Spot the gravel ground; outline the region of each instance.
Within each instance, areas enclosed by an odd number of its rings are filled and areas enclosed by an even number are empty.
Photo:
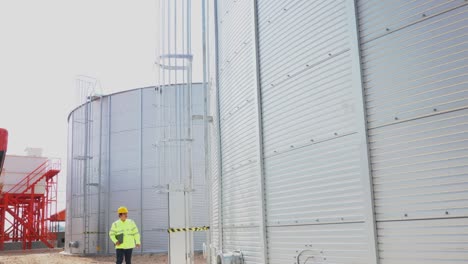
[[[0,264],[73,264],[89,264],[104,263],[108,264],[115,263],[115,256],[84,257],[73,255],[69,255],[61,253],[62,250],[53,250],[43,249],[41,250],[17,251],[8,251],[0,252]],[[134,254],[132,258],[132,264],[147,264],[145,263],[163,264],[167,263],[167,254],[150,254],[140,255]],[[202,264],[206,263],[202,256],[197,255],[195,259],[195,264]]]

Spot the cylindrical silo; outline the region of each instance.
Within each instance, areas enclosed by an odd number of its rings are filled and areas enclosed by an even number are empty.
[[[167,175],[160,175],[158,143],[162,139],[160,135],[161,128],[158,123],[158,102],[162,92],[156,87],[146,87],[103,96],[93,96],[70,113],[68,120],[69,127],[68,132],[67,213],[66,238],[66,251],[70,253],[87,254],[106,254],[114,252],[114,247],[107,234],[112,222],[118,219],[116,211],[119,206],[126,206],[129,210],[129,218],[134,220],[139,227],[142,240],[141,252],[167,252],[168,240],[168,194],[160,188],[172,183],[178,184],[185,179],[172,178]],[[192,221],[194,226],[208,226],[208,212],[205,188],[204,157],[204,121],[196,116],[203,116],[203,84],[193,84],[192,89],[193,138],[192,151],[193,168]],[[201,250],[206,237],[205,232],[195,232],[195,250]],[[175,93],[176,86],[167,86],[163,93]],[[165,107],[170,107],[173,102],[164,102]]]
[[[467,1],[346,1],[342,0],[330,1],[224,1],[212,0],[215,16],[213,41],[216,61],[212,64],[216,70],[212,76],[216,86],[209,95],[214,123],[209,127],[212,137],[210,150],[212,213],[212,256],[224,251],[226,259],[240,249],[247,264],[320,263],[390,263],[442,263],[453,264],[465,261],[468,230],[467,152],[468,144],[467,122],[468,118],[466,31]]]

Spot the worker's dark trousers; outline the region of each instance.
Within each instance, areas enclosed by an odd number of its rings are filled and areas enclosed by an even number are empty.
[[[132,254],[133,249],[132,248],[130,249],[116,249],[116,255],[117,259],[116,264],[122,264],[123,262],[124,256],[125,258],[125,263],[127,264],[131,264],[131,260]]]

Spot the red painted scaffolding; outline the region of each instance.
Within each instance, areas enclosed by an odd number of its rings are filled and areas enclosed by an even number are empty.
[[[43,163],[8,190],[4,190],[0,194],[0,250],[3,250],[5,243],[14,242],[22,242],[22,249],[32,249],[33,242],[40,241],[50,248],[54,248],[56,237],[55,232],[57,227],[53,225],[54,220],[51,220],[51,216],[57,213],[57,176],[61,168],[60,160],[56,159],[50,159]]]

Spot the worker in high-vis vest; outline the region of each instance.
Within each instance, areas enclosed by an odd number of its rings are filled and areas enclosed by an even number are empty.
[[[110,238],[115,245],[116,251],[116,264],[122,264],[125,257],[125,264],[131,264],[132,252],[135,247],[139,248],[141,244],[140,239],[140,235],[136,223],[132,220],[127,218],[128,216],[128,209],[122,206],[118,208],[117,212],[120,220],[115,221],[111,226],[109,233]]]

